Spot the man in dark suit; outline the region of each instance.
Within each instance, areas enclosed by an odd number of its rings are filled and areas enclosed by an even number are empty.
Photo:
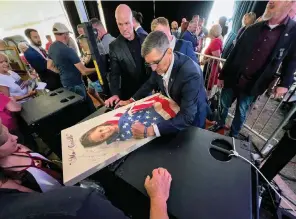
[[[154,19],[151,24],[151,31],[160,31],[164,32],[167,36],[170,43],[170,48],[175,52],[179,52],[184,54],[190,57],[191,59],[197,63],[198,63],[196,53],[195,55],[194,50],[191,42],[182,39],[178,39],[174,36],[171,33],[168,20],[167,19],[163,17],[159,17],[159,18]]]
[[[143,58],[141,56],[141,46],[146,36],[142,34],[138,34],[133,30],[132,15],[132,10],[126,5],[122,4],[117,7],[115,14],[116,20],[120,33],[116,40],[115,40],[110,44],[109,49],[111,71],[109,75],[109,80],[111,93],[113,96],[106,100],[105,103],[107,107],[113,106],[121,100],[126,100],[130,98],[148,79],[149,75],[146,71]]]
[[[275,97],[283,96],[286,93],[293,82],[293,75],[296,70],[296,23],[287,16],[289,12],[295,2],[289,1],[269,1],[263,16],[264,21],[255,24],[246,29],[230,54],[225,63],[219,77],[221,86],[224,86],[221,96],[221,103],[222,107],[221,120],[217,126],[212,129],[216,130],[222,127],[225,123],[229,108],[237,98],[237,106],[235,116],[231,128],[230,136],[236,137],[239,133],[246,118],[246,114],[252,102],[268,88],[269,84],[273,81],[275,74],[282,62],[280,81],[275,90]]]
[[[125,101],[120,101],[118,105],[125,105],[135,100],[138,100],[149,95],[153,89],[159,88],[164,95],[172,99],[180,106],[180,110],[174,118],[170,119],[145,128],[144,124],[137,122],[132,126],[132,130],[134,138],[141,138],[149,136],[158,136],[168,134],[175,133],[190,126],[194,126],[204,128],[205,124],[208,107],[202,72],[199,66],[191,59],[187,56],[179,52],[175,52],[170,48],[170,44],[166,35],[161,31],[154,31],[149,34],[142,45],[142,55],[145,59],[146,65],[151,67],[153,72],[148,81],[133,95],[132,99]]]
[[[139,34],[143,34],[147,36],[148,34],[143,28],[141,25],[142,25],[143,21],[143,16],[141,12],[132,11],[133,17],[133,26],[135,31]]]
[[[29,64],[35,69],[39,76],[42,82],[44,82],[47,84],[46,88],[50,90],[54,90],[61,87],[61,83],[59,74],[47,69],[47,60],[48,56],[45,50],[41,47],[42,43],[39,35],[37,31],[33,29],[25,29],[25,34],[29,40],[30,40],[31,44],[28,49],[24,52],[24,55]]]
[[[195,52],[196,50],[197,52],[198,42],[199,40],[197,36],[198,36],[197,31],[199,27],[198,28],[198,24],[197,21],[193,20],[192,19],[189,23],[189,25],[187,29],[183,34],[181,38],[184,40],[189,41],[191,42]]]

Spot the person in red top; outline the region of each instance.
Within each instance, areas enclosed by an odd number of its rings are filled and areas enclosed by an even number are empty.
[[[209,32],[209,36],[211,39],[211,41],[209,45],[206,49],[205,51],[205,55],[213,56],[219,58],[220,58],[222,51],[223,44],[222,29],[220,25],[218,24],[214,24],[211,28]],[[213,86],[217,84],[218,80],[219,68],[219,61],[214,60],[207,58],[209,57],[204,57],[204,61],[201,63],[205,65],[203,71],[207,89],[210,90]]]
[[[50,35],[46,35],[46,39],[49,41],[46,43],[45,51],[46,50],[47,53],[49,49],[49,48],[53,42],[51,36]]]
[[[13,132],[17,130],[17,127],[15,119],[12,113],[15,112],[17,112],[21,110],[21,105],[19,104],[11,97],[10,98],[5,95],[1,93],[0,94],[0,117],[2,121],[3,125],[5,125],[9,130],[9,131]]]

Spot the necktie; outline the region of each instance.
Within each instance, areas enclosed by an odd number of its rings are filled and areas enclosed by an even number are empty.
[[[45,58],[49,57],[48,56],[45,50],[41,47],[39,47],[40,51],[41,51]]]

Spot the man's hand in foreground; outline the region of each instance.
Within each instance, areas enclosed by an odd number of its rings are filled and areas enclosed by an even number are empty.
[[[152,178],[150,178],[149,174],[146,178],[145,183],[144,185],[150,198],[151,199],[155,199],[163,201],[167,201],[169,197],[170,189],[172,178],[170,174],[166,169],[162,168],[156,168],[158,169],[154,169],[152,173]]]
[[[150,219],[167,219],[169,218],[167,212],[167,205],[166,203],[169,197],[170,189],[172,178],[170,174],[166,169],[162,168],[157,168],[159,169],[154,169],[152,173],[152,178],[149,176],[146,177],[145,183],[144,185],[150,198],[151,205],[150,208]]]
[[[136,122],[132,125],[131,130],[134,138],[139,139],[141,139],[145,137],[144,134],[145,127],[142,123],[138,122]],[[147,128],[147,137],[150,137],[155,135],[154,130],[152,126],[151,126]]]
[[[105,103],[106,107],[112,107],[117,104],[120,100],[119,96],[117,95],[113,95],[113,96],[106,100]]]

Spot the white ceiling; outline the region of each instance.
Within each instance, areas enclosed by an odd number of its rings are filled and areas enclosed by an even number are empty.
[[[55,17],[64,13],[62,9],[60,1],[52,1],[54,0],[48,1],[11,1],[5,0],[7,1],[0,0],[0,29],[8,29],[28,23],[41,21],[51,17]]]

